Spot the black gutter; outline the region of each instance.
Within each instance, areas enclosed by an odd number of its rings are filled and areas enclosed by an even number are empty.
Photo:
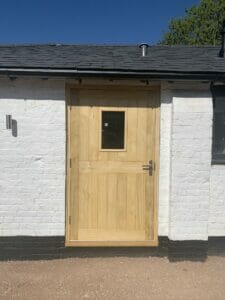
[[[225,80],[225,73],[215,72],[195,72],[161,71],[135,71],[113,70],[102,70],[72,69],[59,69],[23,68],[0,68],[0,75],[17,76],[21,75],[26,76],[28,75],[33,76],[40,76],[63,77],[91,77],[128,78],[135,78],[164,79],[171,80],[176,79],[199,80],[221,80],[221,81]]]

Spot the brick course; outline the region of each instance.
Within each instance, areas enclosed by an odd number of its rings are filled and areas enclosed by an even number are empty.
[[[1,168],[0,177],[0,236],[26,235],[39,236],[64,235],[65,205],[65,102],[65,95],[64,82],[59,80],[19,79],[12,81],[8,79],[0,79],[0,164]],[[5,123],[6,114],[11,114],[13,119],[17,120],[18,132],[18,136],[13,138],[11,130],[7,130]]]
[[[0,78],[0,164],[1,168],[0,177],[0,236],[64,236],[65,232],[65,157],[66,139],[65,128],[66,124],[65,113],[65,84],[64,80],[21,79],[12,80]],[[212,116],[212,100],[208,91],[203,90],[195,91],[189,86],[179,88],[178,84],[171,85],[162,84],[161,93],[160,152],[159,197],[159,236],[167,236],[172,240],[207,240],[209,236],[225,236],[225,166],[211,166]],[[13,138],[11,130],[6,129],[5,118],[6,114],[11,114],[18,124],[18,136]]]

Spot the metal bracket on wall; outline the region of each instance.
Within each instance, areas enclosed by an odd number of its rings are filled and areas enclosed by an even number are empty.
[[[6,115],[6,129],[12,129],[12,116],[10,115]]]
[[[12,115],[6,115],[6,129],[11,129],[12,131],[12,136],[17,137],[18,133],[17,126],[17,121],[13,119],[12,120]]]

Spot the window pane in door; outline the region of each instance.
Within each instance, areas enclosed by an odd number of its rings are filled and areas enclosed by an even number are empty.
[[[124,144],[125,144],[124,140],[125,122],[125,112],[123,111],[102,111],[102,125],[101,148],[104,149],[124,149]]]

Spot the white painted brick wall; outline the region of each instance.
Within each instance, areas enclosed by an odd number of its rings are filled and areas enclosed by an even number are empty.
[[[188,240],[197,239],[204,240],[208,238],[208,224],[210,201],[210,182],[211,160],[212,112],[212,102],[211,98],[196,97],[193,92],[189,97],[182,98],[178,97],[173,97],[173,123],[172,127],[171,168],[171,188],[170,211],[170,228],[169,237],[174,240]]]
[[[214,165],[211,169],[211,188],[210,207],[209,224],[208,228],[209,234],[209,236],[225,236],[225,166],[223,165]]]
[[[65,205],[65,93],[64,82],[59,80],[23,79],[19,79],[12,81],[8,79],[0,79],[0,164],[1,168],[0,177],[0,236],[23,235],[43,236],[47,235],[64,235]],[[5,119],[6,114],[12,114],[18,125],[18,137],[13,137],[10,130],[6,130]]]
[[[21,235],[34,235],[39,236],[64,235],[65,229],[65,89],[63,80],[19,79],[12,81],[0,78],[0,164],[1,168],[0,177],[0,236]],[[208,235],[213,236],[225,236],[225,166],[211,166],[211,148],[212,102],[210,97],[204,92],[190,92],[191,87],[187,87],[182,91],[182,84],[175,84],[171,85],[162,84],[161,93],[160,152],[159,195],[159,235],[169,236],[173,240],[196,239],[207,239]],[[13,137],[10,130],[5,129],[5,114],[11,114],[18,123],[18,137]]]
[[[167,88],[163,83],[161,89],[161,96],[160,119],[160,159],[159,182],[159,210],[158,223],[159,221],[158,230],[158,234],[161,236],[168,236],[169,228],[169,206],[170,200],[169,202],[170,196],[170,160],[171,138],[172,114],[172,91]]]

